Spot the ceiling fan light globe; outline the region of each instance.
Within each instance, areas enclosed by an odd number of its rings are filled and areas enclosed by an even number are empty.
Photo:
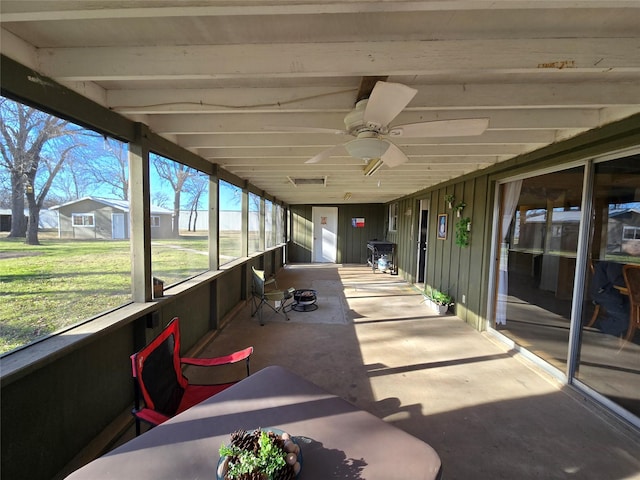
[[[361,159],[368,160],[382,157],[389,147],[389,143],[378,138],[357,138],[344,145],[350,156]]]

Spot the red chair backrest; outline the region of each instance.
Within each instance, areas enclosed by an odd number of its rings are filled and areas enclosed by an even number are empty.
[[[146,407],[172,417],[176,413],[188,382],[182,373],[180,358],[180,345],[179,322],[177,316],[167,326],[158,337],[137,353],[131,356],[132,362],[133,375],[137,380]]]

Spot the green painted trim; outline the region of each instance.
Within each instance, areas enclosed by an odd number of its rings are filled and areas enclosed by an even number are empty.
[[[134,122],[94,101],[83,96],[32,69],[27,67],[4,55],[0,55],[0,70],[2,74],[0,88],[1,95],[26,104],[128,143],[136,142],[139,129],[143,131],[149,150],[244,188],[248,188],[247,181],[225,170],[218,165],[207,160],[151,131],[145,124]],[[287,205],[265,192],[261,193],[276,204]],[[251,191],[261,191],[251,186]],[[144,125],[144,130],[139,126]]]
[[[518,174],[571,162],[605,155],[617,150],[621,150],[640,145],[640,113],[585,132],[575,137],[546,146],[532,152],[526,153],[484,169],[470,173],[394,200],[396,202],[406,198],[427,198],[430,193],[484,176],[497,179]]]
[[[63,86],[51,79],[1,54],[0,59],[0,70],[2,74],[2,82],[0,86],[0,93],[4,96],[30,105],[35,108],[42,109],[52,114],[83,125],[128,142],[135,140],[136,135],[134,122]]]

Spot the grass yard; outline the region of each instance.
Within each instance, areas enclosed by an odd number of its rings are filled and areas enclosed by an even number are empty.
[[[0,236],[0,354],[12,350],[65,327],[125,304],[131,301],[131,265],[129,241],[85,241],[56,239],[44,235],[39,238],[43,245],[35,246],[26,245],[23,239],[10,239]],[[209,262],[207,253],[208,241],[206,236],[184,236],[178,239],[152,240],[152,261],[153,275],[165,281],[165,287],[207,270]],[[237,245],[238,238],[221,238],[221,245]]]

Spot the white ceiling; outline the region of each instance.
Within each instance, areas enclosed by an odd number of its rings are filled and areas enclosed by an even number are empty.
[[[155,132],[238,175],[277,198],[291,204],[385,202],[533,150],[640,111],[640,1],[452,0],[404,1],[327,1],[273,0],[267,1],[57,0],[4,0],[0,3],[1,53],[130,118],[147,124]],[[458,118],[489,118],[489,128],[477,137],[393,138],[410,160],[396,168],[383,167],[372,176],[363,176],[364,160],[350,158],[344,151],[313,165],[304,162],[323,150],[352,138],[339,134],[294,132],[291,127],[316,127],[344,130],[343,118],[354,106],[363,77],[380,76],[418,89],[418,93],[390,125]],[[325,186],[295,186],[287,177],[327,179]]]

